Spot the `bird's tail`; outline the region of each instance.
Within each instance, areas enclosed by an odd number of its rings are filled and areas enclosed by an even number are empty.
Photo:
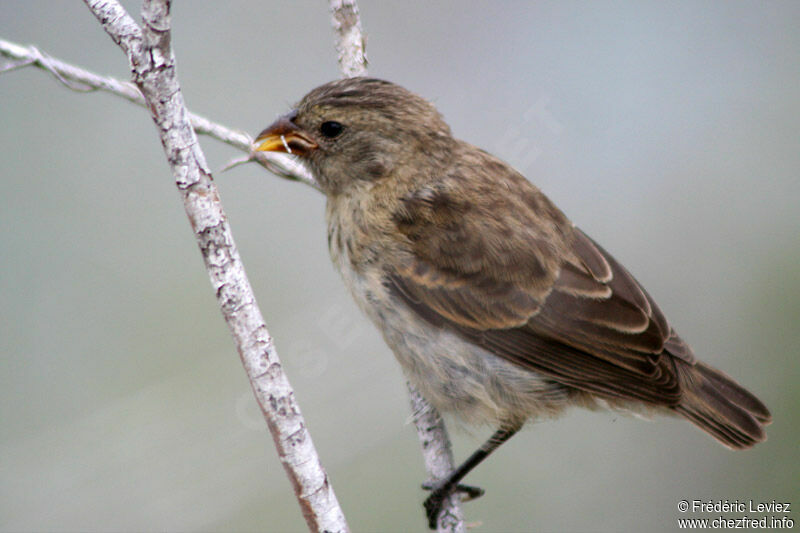
[[[765,405],[757,398],[725,374],[701,362],[683,368],[682,376],[684,395],[680,403],[674,409],[726,446],[732,449],[744,449],[766,440],[765,426],[771,422],[771,414]]]

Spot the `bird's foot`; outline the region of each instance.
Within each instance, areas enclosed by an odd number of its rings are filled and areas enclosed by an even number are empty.
[[[462,484],[458,484],[452,487],[447,487],[447,482],[439,483],[425,482],[422,486],[423,489],[431,491],[431,493],[424,503],[428,524],[430,529],[437,529],[437,520],[446,499],[453,493],[459,493],[463,502],[469,501],[483,495],[485,491],[479,487]]]
[[[485,493],[485,490],[479,487],[463,484],[458,484],[449,491],[451,493],[460,493],[462,496],[462,501],[466,502],[481,496]],[[432,494],[438,490],[443,489],[443,484],[439,484],[431,482],[426,482],[422,484],[422,488],[432,492]]]

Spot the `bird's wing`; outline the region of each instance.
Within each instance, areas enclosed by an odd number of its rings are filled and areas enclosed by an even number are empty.
[[[542,193],[505,164],[482,152],[472,155],[483,160],[468,164],[472,170],[489,174],[478,180],[458,179],[458,170],[441,180],[406,195],[394,219],[412,249],[401,266],[386,274],[386,283],[414,310],[436,326],[451,328],[469,340],[506,359],[575,388],[615,398],[633,398],[656,404],[676,405],[681,394],[674,357],[693,364],[695,359],[687,345],[674,333],[653,300],[616,260],[571,223]]]

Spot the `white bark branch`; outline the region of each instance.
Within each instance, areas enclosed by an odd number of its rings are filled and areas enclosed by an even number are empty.
[[[409,391],[411,408],[415,425],[421,445],[423,458],[428,474],[432,482],[442,481],[448,477],[454,469],[454,461],[450,440],[442,418],[438,411],[429,404],[413,385],[409,382],[407,386]],[[452,493],[444,503],[437,521],[437,533],[464,533],[465,527],[460,502],[460,496],[456,493]]]
[[[133,83],[94,73],[45,54],[33,46],[25,46],[0,39],[0,54],[8,60],[0,65],[0,74],[22,67],[34,66],[50,72],[56,79],[72,90],[81,91],[101,90],[121,97],[145,108],[145,101],[140,91]],[[252,152],[252,139],[247,133],[229,128],[200,115],[189,112],[191,123],[197,134],[207,135],[242,151],[248,155],[242,162],[254,160],[272,172],[282,177],[302,182],[318,189],[318,185],[306,168],[295,159],[284,154],[272,152]]]
[[[424,463],[430,480],[434,483],[446,479],[455,468],[451,443],[443,419],[436,409],[425,400],[409,381],[408,386],[413,419],[421,445]],[[356,0],[330,0],[333,28],[336,34],[336,45],[341,73],[346,77],[366,76],[368,63],[358,8]],[[437,533],[463,533],[465,528],[458,494],[453,494],[445,501],[437,521]]]
[[[349,531],[346,521],[317,454],[288,380],[284,373],[243,267],[213,181],[186,110],[175,70],[175,59],[170,46],[170,2],[166,0],[145,0],[143,7],[143,27],[139,28],[116,0],[86,0],[87,5],[114,41],[125,51],[130,63],[134,82],[141,92],[158,130],[166,156],[183,199],[185,209],[195,234],[224,317],[230,329],[257,400],[264,414],[282,462],[291,481],[309,528],[314,531]]]
[[[311,503],[299,495],[308,480],[322,481],[316,491],[324,493],[323,507],[330,506],[336,525],[330,531],[346,531],[346,524],[314,450],[287,379],[282,372],[278,358],[247,279],[203,155],[194,136],[184,128],[187,118],[196,133],[207,135],[247,153],[247,157],[237,160],[233,164],[254,160],[275,174],[319,188],[307,169],[293,158],[278,153],[252,152],[252,138],[246,133],[231,129],[185,109],[174,72],[174,58],[169,50],[169,26],[162,23],[169,3],[146,1],[147,40],[166,49],[159,48],[159,65],[149,63],[142,30],[115,0],[84,0],[111,37],[128,55],[135,82],[143,83],[143,74],[158,71],[171,76],[176,93],[164,93],[170,103],[159,112],[171,111],[169,117],[162,117],[151,108],[178,185],[227,323],[232,333],[255,394],[283,460],[285,450],[299,444],[311,449],[316,458],[304,464],[319,467],[317,474],[307,476],[292,470],[300,454],[288,456],[284,463],[310,527],[321,530],[309,520],[315,517]],[[67,87],[78,91],[101,90],[119,96],[147,108],[147,100],[133,83],[94,73],[46,55],[33,46],[24,46],[0,39],[0,54],[8,60],[0,68],[0,73],[27,66],[35,66],[48,71]],[[433,482],[444,479],[454,468],[451,446],[441,415],[408,383],[411,406],[426,469]],[[346,77],[367,75],[367,58],[356,0],[329,0],[340,68]],[[439,518],[437,532],[464,532],[464,525],[458,497],[452,496],[446,503]],[[164,128],[171,125],[183,128],[177,138],[167,134]],[[281,431],[281,423],[298,430]],[[157,90],[149,97],[159,99]],[[314,489],[301,493],[313,495]]]
[[[335,45],[337,50],[340,69],[344,77],[366,76],[368,63],[365,49],[366,43],[361,27],[359,11],[356,0],[330,0],[330,6],[332,17],[332,24],[337,37]]]

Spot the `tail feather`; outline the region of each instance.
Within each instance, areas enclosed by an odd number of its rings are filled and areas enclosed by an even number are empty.
[[[691,366],[678,363],[682,377],[684,395],[680,403],[673,408],[726,446],[736,449],[748,448],[767,439],[764,426],[771,422],[771,415],[763,403],[725,374],[699,362]]]
[[[757,441],[733,428],[717,421],[713,417],[690,408],[680,407],[675,409],[689,420],[702,429],[710,434],[717,440],[727,447],[733,449],[745,449],[753,446]]]
[[[731,378],[720,371],[712,368],[702,363],[699,363],[695,366],[717,391],[727,399],[743,409],[747,410],[751,414],[758,420],[766,424],[771,423],[771,415],[768,409],[759,399],[739,385]]]

